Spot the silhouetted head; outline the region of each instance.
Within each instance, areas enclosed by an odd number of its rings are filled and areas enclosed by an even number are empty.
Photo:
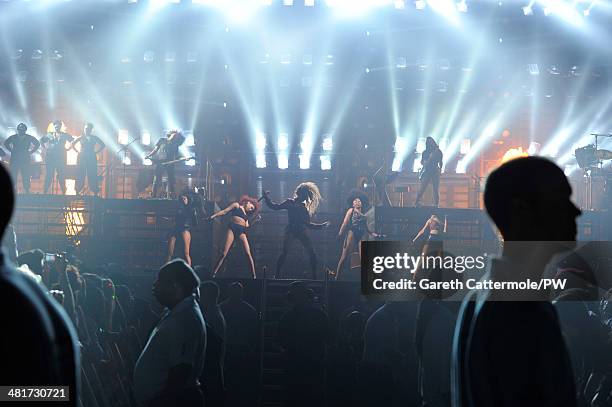
[[[577,232],[576,219],[581,213],[571,200],[572,189],[562,170],[555,163],[540,157],[526,157],[512,160],[502,165],[490,174],[486,183],[484,195],[484,204],[489,215],[506,241],[575,241]]]
[[[244,295],[244,290],[243,285],[239,282],[233,282],[228,288],[228,298],[230,302],[234,302],[234,303],[243,301]]]
[[[314,182],[305,182],[298,185],[295,190],[294,195],[297,201],[304,203],[308,211],[311,216],[315,213],[322,198],[319,190],[317,186]]]
[[[55,132],[61,132],[63,123],[62,122],[61,120],[55,120],[54,122],[53,120],[53,125]]]
[[[15,199],[12,179],[4,166],[0,165],[0,239],[4,234],[5,230],[12,216],[14,205],[14,199]]]
[[[20,136],[21,135],[25,134],[27,130],[27,126],[23,123],[19,123],[17,126],[17,132]]]
[[[439,147],[438,146],[434,139],[431,137],[427,137],[425,142],[426,146],[425,146],[427,150],[435,149]]]
[[[178,199],[180,204],[187,206],[189,205],[191,200],[189,195],[185,193],[183,193],[179,195]]]
[[[90,135],[93,133],[94,125],[91,123],[89,122],[84,125],[84,129],[83,131],[85,135]]]
[[[160,269],[157,279],[154,283],[153,288],[153,294],[159,303],[167,307],[171,308],[187,297],[193,294],[201,282],[190,266],[185,263],[182,259],[176,259],[166,264]]]

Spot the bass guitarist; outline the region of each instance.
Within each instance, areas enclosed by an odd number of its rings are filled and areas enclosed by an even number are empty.
[[[152,160],[155,165],[155,172],[152,190],[152,198],[158,198],[158,191],[162,181],[162,177],[165,171],[167,175],[168,183],[168,193],[173,196],[175,191],[175,172],[174,163],[169,162],[176,162],[178,155],[178,150],[185,140],[185,138],[179,130],[171,130],[163,137],[158,141],[155,147],[145,158]]]

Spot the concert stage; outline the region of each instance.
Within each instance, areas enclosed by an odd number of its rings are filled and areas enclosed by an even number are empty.
[[[81,258],[89,264],[117,263],[128,270],[155,269],[164,263],[166,254],[166,235],[172,230],[176,205],[176,200],[129,200],[51,195],[19,195],[13,222],[16,228],[20,250],[39,248],[47,252],[63,251],[69,245],[77,246]],[[485,213],[479,209],[387,207],[378,207],[367,213],[371,228],[386,236],[384,240],[411,240],[432,213],[436,213],[442,219],[446,216],[448,220],[448,232],[444,240],[450,250],[474,250],[494,253],[500,247],[497,237]],[[263,209],[262,218],[248,233],[251,248],[256,264],[258,276],[272,276],[281,246],[283,233],[287,220],[284,211],[276,212]],[[227,219],[213,222],[201,221],[192,231],[193,236],[191,249],[194,265],[203,265],[208,268],[217,257],[225,237]],[[319,261],[319,279],[323,279],[322,269],[335,269],[343,243],[336,238],[344,213],[324,213],[316,214],[316,221],[331,221],[331,228],[310,232]],[[612,240],[612,220],[608,212],[587,211],[579,219],[579,241],[599,241]],[[229,252],[224,277],[239,278],[248,277],[248,267],[241,248],[237,245]],[[306,271],[306,255],[300,245],[295,245],[288,257],[285,270],[287,278],[303,278]],[[344,278],[355,280],[359,278],[356,270],[342,274]],[[213,203],[204,203],[204,209],[208,214],[212,213]],[[181,248],[177,247],[176,253],[181,253]]]

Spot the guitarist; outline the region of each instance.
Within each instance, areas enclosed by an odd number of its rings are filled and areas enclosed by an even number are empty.
[[[158,190],[165,170],[168,178],[168,189],[170,194],[173,195],[175,191],[175,169],[173,164],[168,162],[178,159],[178,147],[184,143],[185,139],[180,130],[171,130],[163,137],[158,141],[155,147],[145,158],[150,159],[155,163],[155,172],[152,190],[152,198],[158,197]]]
[[[443,154],[438,145],[432,137],[427,137],[426,142],[426,147],[422,155],[421,163],[422,167],[419,174],[420,185],[415,204],[416,207],[421,206],[420,201],[426,189],[431,182],[433,190],[433,204],[436,208],[439,204],[439,190],[440,176],[443,163]]]

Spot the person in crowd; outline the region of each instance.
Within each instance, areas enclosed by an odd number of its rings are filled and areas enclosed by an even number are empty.
[[[174,254],[175,247],[177,239],[181,238],[184,250],[184,258],[188,265],[191,266],[192,262],[190,254],[191,238],[191,228],[197,225],[197,219],[196,210],[191,204],[191,198],[189,194],[183,191],[178,198],[178,205],[174,219],[175,225],[174,230],[169,233],[168,238],[168,245],[167,262],[169,262]]]
[[[134,373],[134,396],[139,405],[148,407],[165,406],[201,407],[203,403],[199,380],[203,369],[206,349],[206,327],[196,297],[200,281],[191,268],[182,260],[177,259],[162,266],[153,287],[153,294],[156,299],[167,311],[151,334],[135,366]]]
[[[338,280],[345,261],[347,257],[356,247],[361,259],[361,242],[367,235],[378,236],[377,234],[369,229],[365,213],[369,205],[369,200],[366,194],[362,191],[356,190],[349,195],[347,202],[350,207],[346,213],[338,234],[338,239],[342,239],[345,234],[343,246],[340,258],[336,270],[335,279]]]
[[[69,318],[61,306],[32,279],[17,271],[4,257],[0,251],[0,307],[3,311],[0,315],[0,324],[3,328],[0,332],[0,358],[2,365],[0,372],[0,384],[7,386],[56,386],[68,386],[69,400],[63,404],[70,406],[80,406],[80,360],[76,332]],[[13,213],[15,196],[10,174],[0,165],[0,236],[3,235]]]
[[[17,264],[22,265],[26,264],[33,273],[43,276],[43,271],[45,254],[42,250],[38,249],[32,250],[20,253],[17,259]]]
[[[5,140],[4,145],[11,154],[10,167],[15,183],[17,183],[18,175],[21,174],[21,178],[24,191],[27,195],[30,191],[31,163],[31,156],[40,146],[40,142],[33,136],[26,133],[28,127],[23,123],[17,124],[17,133],[9,137]]]
[[[0,247],[5,250],[5,252],[9,260],[15,263],[17,262],[18,252],[18,248],[17,237],[14,226],[12,224],[8,224],[5,229],[4,235],[0,241],[1,243]]]
[[[365,407],[384,405],[392,406],[407,405],[416,405],[418,399],[417,374],[417,364],[413,341],[415,328],[416,306],[415,302],[402,302],[388,301],[369,317],[365,327],[363,359],[359,367],[358,377],[361,405]]]
[[[246,407],[257,404],[259,389],[259,348],[261,321],[258,313],[254,307],[244,300],[244,286],[239,282],[234,282],[227,289],[228,298],[219,305],[226,322],[226,336],[225,381],[227,392],[227,404]]]
[[[415,206],[418,207],[421,205],[421,199],[430,183],[432,185],[433,193],[433,206],[437,207],[439,204],[439,188],[441,172],[443,164],[443,154],[435,140],[431,137],[426,137],[426,147],[422,154],[421,163],[422,167],[419,176],[420,184],[416,199]]]
[[[244,194],[238,202],[234,202],[226,208],[211,215],[209,219],[212,220],[216,218],[227,214],[231,214],[231,218],[228,225],[222,256],[218,259],[213,272],[213,277],[217,275],[223,264],[232,246],[235,239],[240,240],[246,256],[248,260],[251,274],[254,280],[256,276],[255,266],[246,232],[249,227],[259,220],[259,215],[260,205],[257,199]]]
[[[468,295],[462,305],[456,327],[452,355],[452,399],[454,406],[471,407],[508,405],[535,406],[547,405],[572,407],[577,405],[574,378],[571,362],[562,334],[557,314],[545,291],[513,292],[498,290],[481,290]],[[576,219],[581,212],[570,200],[572,190],[562,170],[551,161],[538,157],[526,157],[512,160],[500,166],[489,175],[485,188],[484,197],[485,208],[502,235],[505,243],[501,258],[492,260],[486,279],[496,282],[538,281],[554,255],[574,248],[577,230]]]
[[[98,196],[99,190],[98,165],[97,156],[105,147],[105,143],[98,137],[94,133],[94,125],[88,122],[84,125],[83,134],[71,143],[70,148],[79,152],[77,165],[79,174],[77,181],[76,190],[78,194],[83,194],[86,178],[88,181],[89,190]]]
[[[287,405],[296,406],[320,406],[324,399],[325,380],[324,376],[326,348],[329,341],[329,325],[327,315],[313,303],[314,298],[304,282],[297,281],[290,284],[288,298],[291,309],[282,316],[278,326],[276,341],[283,351],[285,370],[284,377],[287,396]]]
[[[66,146],[75,139],[71,136],[63,131],[64,124],[60,119],[53,122],[53,131],[42,137],[40,141],[42,145],[46,147],[45,161],[46,169],[46,173],[44,183],[44,192],[48,194],[50,186],[54,185],[55,178],[57,172],[57,178],[62,194],[65,194],[66,187],[65,178],[65,171],[67,159],[67,150]]]
[[[224,370],[226,338],[226,322],[218,303],[220,292],[219,286],[213,281],[206,281],[200,286],[201,296],[200,302],[207,326],[207,332],[208,338],[205,359],[205,367],[201,377],[202,386],[206,405],[214,407],[223,406],[225,397]]]
[[[308,252],[311,271],[311,278],[316,280],[317,258],[310,238],[307,233],[307,229],[322,229],[327,227],[331,224],[328,222],[318,224],[311,221],[311,217],[315,214],[320,202],[322,198],[319,190],[316,184],[312,182],[305,182],[298,185],[295,190],[293,198],[290,198],[279,204],[273,202],[270,198],[270,192],[266,191],[263,197],[266,204],[271,210],[287,210],[289,222],[285,230],[281,254],[278,258],[275,277],[281,278],[283,266],[285,262],[291,246],[295,240],[298,240]]]

